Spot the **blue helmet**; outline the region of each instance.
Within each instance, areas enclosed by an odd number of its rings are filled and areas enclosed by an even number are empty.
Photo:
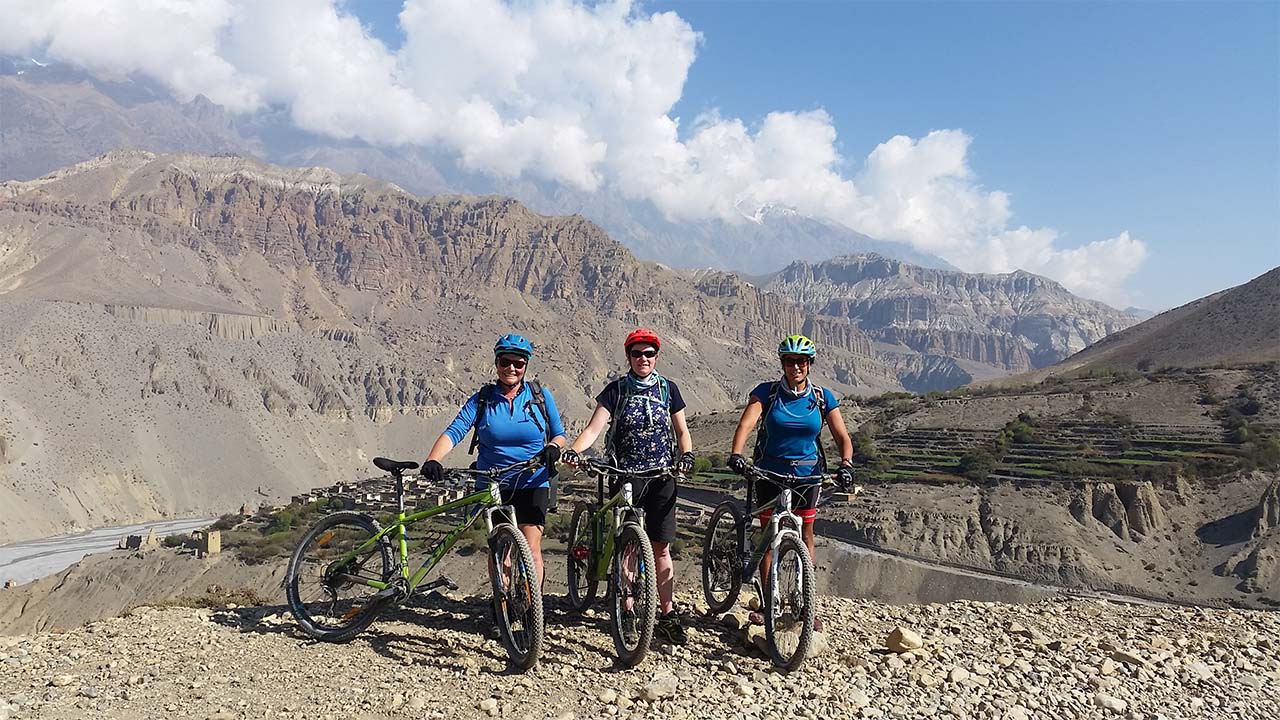
[[[495,357],[502,354],[513,354],[522,356],[528,360],[533,354],[533,347],[529,340],[518,334],[510,333],[500,337],[494,347],[494,353]]]

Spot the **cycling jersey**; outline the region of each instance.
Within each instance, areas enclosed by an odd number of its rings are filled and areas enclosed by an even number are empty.
[[[823,422],[820,405],[815,395],[815,387],[811,382],[803,393],[794,396],[784,385],[774,392],[774,384],[786,381],[771,381],[762,383],[752,390],[750,395],[760,401],[765,409],[761,422],[765,423],[765,440],[761,457],[756,460],[758,467],[772,472],[801,476],[815,476],[821,473],[818,444]],[[827,413],[839,407],[839,402],[830,390],[821,387]]]
[[[547,434],[542,414],[534,405],[532,393],[527,383],[523,383],[514,400],[508,401],[497,386],[493,386],[484,401],[486,406],[478,433],[479,441],[476,468],[482,470],[528,461],[546,445]],[[481,392],[477,392],[469,398],[444,432],[456,447],[474,426]],[[521,489],[548,487],[547,468],[539,468],[534,472],[514,470],[501,477],[500,482],[504,488]],[[564,435],[563,425],[551,391],[543,389],[552,438]],[[477,489],[487,488],[488,480],[478,478]]]

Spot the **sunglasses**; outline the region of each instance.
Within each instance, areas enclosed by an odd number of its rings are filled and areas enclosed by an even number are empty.
[[[783,357],[781,361],[783,365],[802,366],[806,366],[810,364],[810,359],[805,357]]]
[[[652,359],[658,355],[658,350],[650,349],[648,350],[633,350],[629,352],[630,357],[634,359],[643,357]]]
[[[499,357],[497,361],[498,366],[504,368],[509,367],[513,367],[516,369],[524,369],[527,364],[527,360],[515,358]]]

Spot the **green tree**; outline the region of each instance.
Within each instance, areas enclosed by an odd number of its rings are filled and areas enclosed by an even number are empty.
[[[959,461],[958,468],[962,476],[974,481],[984,480],[995,468],[997,464],[996,458],[989,452],[983,449],[971,449],[963,454]]]

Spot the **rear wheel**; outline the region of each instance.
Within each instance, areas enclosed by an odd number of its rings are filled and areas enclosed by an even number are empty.
[[[742,579],[740,563],[742,548],[740,543],[743,518],[736,505],[729,500],[716,506],[704,536],[701,562],[703,595],[712,613],[723,613],[730,609],[737,599],[741,589]]]
[[[639,526],[630,522],[622,526],[615,548],[611,580],[612,608],[611,629],[620,663],[634,667],[645,657],[653,637],[657,606],[656,568],[651,543]]]
[[[567,596],[570,606],[579,613],[587,609],[597,592],[598,582],[596,575],[598,559],[597,544],[592,519],[593,508],[585,502],[580,502],[575,505],[570,526],[566,552],[567,578],[568,589]]]
[[[512,524],[501,524],[496,526],[490,537],[489,569],[493,595],[494,610],[502,641],[514,666],[523,669],[533,668],[537,661],[543,644],[544,622],[543,605],[537,571],[531,551],[524,537]]]
[[[287,604],[302,630],[314,639],[330,642],[346,642],[369,626],[390,599],[367,583],[376,582],[385,586],[396,580],[396,567],[390,541],[386,537],[370,541],[381,529],[373,518],[356,512],[337,512],[322,518],[303,537],[290,560],[285,582]]]
[[[781,541],[772,559],[769,577],[765,590],[764,616],[766,636],[774,664],[790,671],[799,666],[808,655],[814,632],[813,628],[816,609],[816,594],[813,566],[807,549],[796,535],[788,534]]]

